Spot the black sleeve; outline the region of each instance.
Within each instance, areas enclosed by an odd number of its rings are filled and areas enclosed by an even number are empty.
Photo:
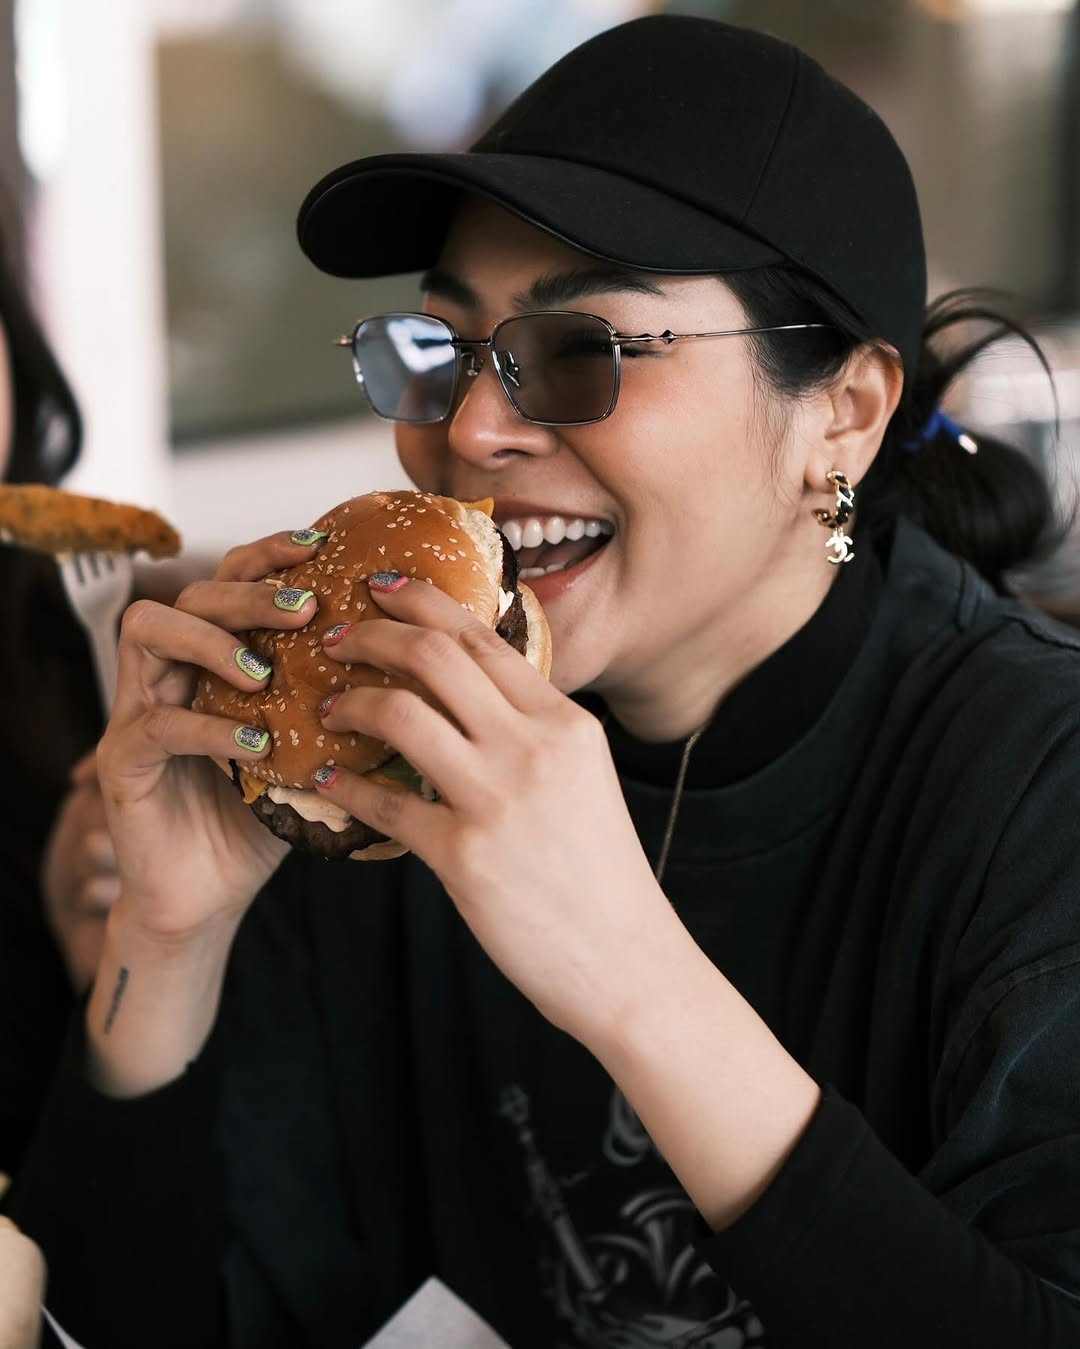
[[[224,1342],[220,1279],[224,1224],[221,1175],[213,1144],[218,1075],[213,1039],[179,1079],[134,1101],[99,1094],[85,1079],[85,1016],[81,1009],[73,1021],[60,1068],[34,1140],[5,1204],[9,1214],[43,1248],[49,1269],[46,1305],[64,1328],[81,1344],[119,1349],[143,1349],[150,1342],[165,1349],[213,1349]]]
[[[1076,806],[1080,798],[1080,737],[1060,735],[1019,797],[983,881],[978,904],[949,953],[947,1025],[927,1102],[932,1153],[913,1175],[886,1149],[856,1108],[827,1089],[815,1117],[771,1187],[734,1226],[706,1241],[703,1252],[756,1307],[773,1348],[830,1349],[839,1345],[872,1345],[877,1349],[953,1349],[964,1343],[987,1349],[1074,1349],[1080,1342],[1080,861]],[[926,1083],[911,1083],[912,1091],[925,1099]]]
[[[45,923],[40,892],[31,868],[8,856],[0,883],[0,1110],[0,1171],[13,1175],[21,1163],[58,1062],[75,999],[59,951]]]
[[[735,1225],[703,1242],[702,1252],[753,1305],[767,1330],[769,1349],[820,1349],[864,1345],[880,1349],[955,1349],[964,1344],[984,1349],[1073,1349],[1080,1344],[1080,1305],[1007,1254],[953,1212],[901,1166],[875,1136],[858,1110],[828,1088],[808,1129],[769,1190]]]

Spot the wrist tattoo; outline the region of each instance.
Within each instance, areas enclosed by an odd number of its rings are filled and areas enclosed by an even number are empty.
[[[103,1034],[109,1034],[115,1020],[129,977],[129,970],[125,967],[121,967],[118,973],[116,984],[110,1005],[103,1025]]]

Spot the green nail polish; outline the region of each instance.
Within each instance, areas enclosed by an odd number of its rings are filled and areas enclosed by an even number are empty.
[[[238,726],[233,733],[233,740],[239,748],[254,752],[262,752],[268,745],[270,738],[270,733],[266,730],[250,726]]]
[[[314,591],[302,589],[295,587],[281,587],[274,593],[273,604],[280,610],[291,612],[297,612],[302,609],[307,600],[313,597]]]
[[[234,652],[234,661],[244,673],[257,682],[263,682],[272,672],[272,665],[251,648],[241,647]]]
[[[329,533],[312,527],[296,530],[290,536],[290,541],[301,546],[308,546],[327,538]]]

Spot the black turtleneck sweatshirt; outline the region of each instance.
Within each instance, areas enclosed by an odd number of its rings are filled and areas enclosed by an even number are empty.
[[[489,962],[434,877],[415,858],[364,869],[291,857],[245,919],[234,948],[217,1026],[205,1050],[178,1081],[135,1101],[106,1100],[86,1085],[79,1025],[10,1208],[49,1256],[51,1309],[87,1346],[311,1346],[356,1349],[428,1274],[440,1276],[518,1349],[711,1344],[789,1349],[1075,1347],[1080,1332],[1080,637],[990,589],[905,523],[877,554],[864,540],[810,623],[728,695],[691,757],[663,888],[693,937],[823,1088],[821,1105],[771,1186],[731,1228],[710,1235],[614,1085],[582,1047],[547,1024]],[[641,745],[611,722],[610,745],[643,847],[655,859],[667,827],[682,745]]]

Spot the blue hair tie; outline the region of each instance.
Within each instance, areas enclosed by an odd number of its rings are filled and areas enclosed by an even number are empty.
[[[945,433],[961,448],[971,455],[977,453],[978,447],[976,441],[954,420],[938,407],[932,414],[916,438],[903,442],[902,447],[905,451],[916,453],[935,439],[938,434]]]

